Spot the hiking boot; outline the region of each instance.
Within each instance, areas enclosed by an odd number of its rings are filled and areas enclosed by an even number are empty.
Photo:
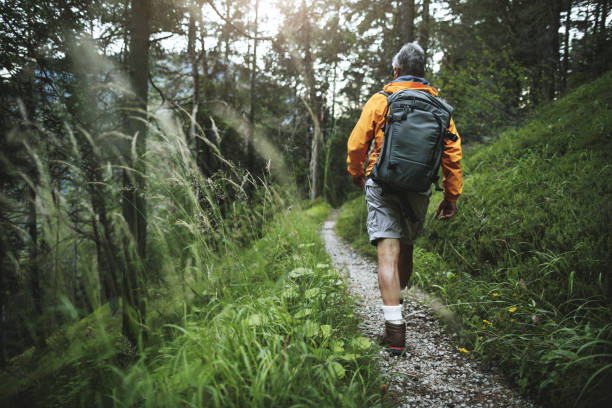
[[[397,324],[392,323],[388,321],[385,321],[385,328],[381,343],[392,355],[400,356],[405,350],[405,343],[406,325],[405,323]]]

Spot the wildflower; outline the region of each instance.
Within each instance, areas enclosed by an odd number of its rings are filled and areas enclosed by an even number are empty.
[[[499,295],[499,293],[497,292],[495,292],[491,295],[494,297],[500,296]]]
[[[515,306],[511,307],[507,310],[511,313],[514,313],[517,309],[517,307]]]
[[[459,346],[458,351],[459,351],[463,353],[467,353],[466,354],[470,352],[467,349],[460,347]]]
[[[487,325],[491,325],[492,323],[489,321],[485,319],[481,320]]]

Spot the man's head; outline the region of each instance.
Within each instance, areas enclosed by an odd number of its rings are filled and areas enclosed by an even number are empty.
[[[410,43],[406,43],[394,57],[392,63],[394,70],[394,77],[396,78],[403,75],[412,75],[420,77],[424,77],[425,67],[425,57],[423,49],[415,42]]]

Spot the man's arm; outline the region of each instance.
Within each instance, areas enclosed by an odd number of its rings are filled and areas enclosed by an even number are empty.
[[[355,184],[361,187],[365,182],[364,168],[367,158],[367,154],[370,143],[374,135],[374,130],[375,126],[380,120],[383,112],[379,112],[381,103],[380,98],[384,99],[384,104],[386,107],[386,98],[380,94],[375,94],[363,107],[361,115],[350,136],[347,145],[348,154],[347,157],[347,168],[352,177]]]
[[[456,201],[461,194],[463,185],[460,161],[462,157],[461,139],[459,135],[452,117],[451,119],[448,131],[456,135],[458,140],[454,141],[447,139],[442,156],[442,169],[444,178],[442,183],[444,191],[444,198],[439,207],[436,213],[442,220],[450,218],[456,214]]]

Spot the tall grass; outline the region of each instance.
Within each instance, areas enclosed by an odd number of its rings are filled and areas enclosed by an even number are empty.
[[[319,243],[318,228],[329,207],[317,206],[304,213],[293,211],[276,220],[268,233],[251,248],[239,251],[215,265],[225,274],[222,286],[202,281],[193,288],[199,293],[179,324],[166,325],[162,329],[168,339],[150,363],[137,365],[121,375],[121,385],[113,391],[118,406],[315,406],[359,406],[372,404],[378,397],[375,391],[378,373],[372,362],[369,340],[358,336],[356,321],[340,275],[329,266],[327,257]]]
[[[274,186],[266,180],[256,180],[226,160],[224,169],[211,178],[203,178],[188,147],[181,126],[171,117],[160,115],[152,120],[147,143],[148,257],[144,260],[147,277],[147,315],[144,328],[147,334],[141,350],[121,336],[121,319],[105,304],[87,315],[75,308],[69,296],[59,296],[54,311],[62,313],[63,325],[46,339],[44,347],[32,347],[11,360],[8,367],[0,373],[0,401],[7,406],[245,406],[369,406],[378,401],[379,372],[373,363],[370,340],[358,336],[357,321],[341,275],[331,268],[317,232],[330,207],[321,203],[303,210],[291,186]],[[85,193],[79,189],[88,182],[77,163],[80,153],[75,143],[71,165],[73,183],[68,187],[70,198],[53,199],[53,184],[43,181],[38,185],[40,214],[46,214],[45,234],[56,236],[66,255],[76,246],[77,254],[87,254],[79,259],[79,273],[91,280],[90,292],[99,290],[92,244],[75,235],[69,215],[78,200],[81,213],[95,216]],[[114,230],[121,243],[127,231],[118,205],[120,189],[115,180],[122,167],[104,163],[104,181]],[[46,174],[45,158],[34,154],[40,161],[41,174]]]

